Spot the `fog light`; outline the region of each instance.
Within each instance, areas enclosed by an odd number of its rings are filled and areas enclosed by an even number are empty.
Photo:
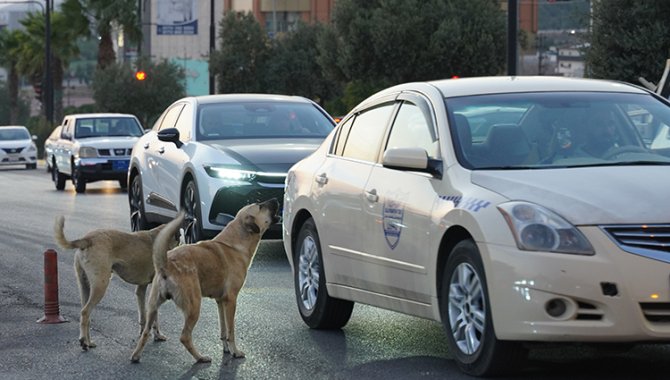
[[[563,299],[554,298],[548,301],[545,305],[545,310],[551,317],[558,318],[562,317],[566,312],[568,307],[566,303]]]

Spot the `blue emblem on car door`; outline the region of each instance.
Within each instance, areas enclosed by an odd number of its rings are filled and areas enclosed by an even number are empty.
[[[404,213],[404,209],[399,202],[388,200],[384,203],[383,212],[383,228],[386,241],[391,249],[395,249],[399,242],[402,229],[402,225]]]

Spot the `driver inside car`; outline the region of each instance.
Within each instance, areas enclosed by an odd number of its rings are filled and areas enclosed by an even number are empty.
[[[617,131],[617,122],[611,111],[607,110],[599,110],[590,114],[584,127],[586,132],[586,142],[580,147],[584,152],[592,156],[597,157],[604,158],[605,153],[611,149],[619,147]]]

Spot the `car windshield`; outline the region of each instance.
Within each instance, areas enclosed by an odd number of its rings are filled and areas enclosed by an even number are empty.
[[[659,164],[670,165],[670,106],[648,94],[638,94],[591,92],[541,92],[486,95],[452,98],[445,99],[457,155],[462,165],[472,169],[544,168],[578,166]]]
[[[0,128],[0,141],[26,140],[28,140],[31,138],[29,132],[24,128]]]
[[[129,117],[92,117],[77,119],[75,126],[75,138],[105,137],[106,136],[143,136],[143,131],[136,119]]]
[[[323,138],[331,132],[334,126],[333,120],[311,104],[290,102],[231,102],[227,103],[205,104],[200,107],[197,117],[196,135],[198,140],[215,140],[222,139],[282,137],[297,138],[305,137],[316,138]]]

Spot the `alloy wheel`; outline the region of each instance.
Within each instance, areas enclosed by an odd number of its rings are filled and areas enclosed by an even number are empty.
[[[299,292],[302,304],[306,310],[313,310],[317,301],[319,286],[319,271],[320,267],[318,251],[314,240],[311,236],[307,236],[303,241],[299,254],[298,275]]]
[[[476,352],[481,345],[485,330],[486,312],[485,297],[481,281],[477,273],[471,265],[467,263],[461,263],[453,273],[450,283],[449,293],[448,310],[451,332],[456,343],[460,350],[465,354],[471,355]]]

